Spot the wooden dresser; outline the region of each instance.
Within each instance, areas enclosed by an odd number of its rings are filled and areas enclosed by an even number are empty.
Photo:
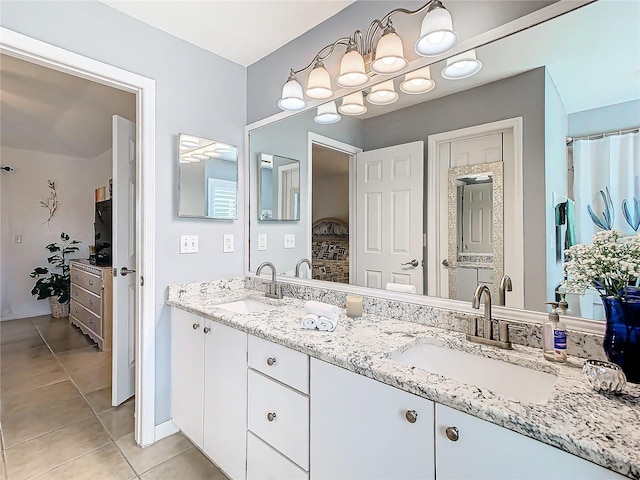
[[[81,329],[81,331],[97,343],[100,350],[111,350],[112,342],[112,290],[113,280],[111,267],[92,265],[85,261],[72,260],[70,264],[71,270],[71,297],[69,321]]]

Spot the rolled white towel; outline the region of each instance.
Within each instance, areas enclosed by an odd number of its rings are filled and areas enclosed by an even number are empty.
[[[417,291],[415,286],[414,285],[395,283],[387,283],[385,287],[385,289],[391,291],[395,291],[405,293],[411,293],[415,294]]]
[[[314,314],[306,314],[302,319],[301,323],[303,328],[306,329],[316,329],[317,324],[319,317],[318,315]]]
[[[304,310],[306,314],[312,313],[317,315],[321,317],[325,317],[329,319],[334,321],[338,319],[340,311],[337,306],[317,301],[307,301],[304,306]]]
[[[327,331],[329,332],[334,331],[337,325],[337,319],[335,320],[322,316],[320,316],[317,322],[317,326],[318,330],[323,331]]]

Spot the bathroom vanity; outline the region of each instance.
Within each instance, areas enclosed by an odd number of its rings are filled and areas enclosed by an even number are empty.
[[[287,296],[279,300],[265,298],[263,293],[246,287],[244,278],[170,287],[168,302],[172,307],[172,421],[216,464],[233,479],[274,478],[326,479],[349,478],[623,478],[640,478],[639,386],[629,384],[623,397],[606,397],[593,392],[582,378],[580,358],[572,358],[566,366],[544,362],[538,349],[515,345],[511,352],[466,342],[462,333],[367,312],[358,320],[341,315],[335,332],[308,331],[299,327],[305,301]],[[453,352],[461,358],[498,362],[492,368],[514,368],[519,370],[504,385],[460,380],[460,371],[445,375],[419,363],[422,348]],[[529,392],[524,387],[508,388],[519,376],[536,387]],[[503,378],[512,374],[498,369],[493,377]]]

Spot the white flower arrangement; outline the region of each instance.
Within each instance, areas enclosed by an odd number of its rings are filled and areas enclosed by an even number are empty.
[[[564,264],[565,274],[568,280],[567,287],[572,289],[581,288],[595,288],[601,295],[626,300],[628,287],[637,284],[640,277],[640,235],[630,236],[623,236],[621,232],[616,230],[607,230],[596,233],[592,238],[594,242],[590,245],[577,244],[564,251],[567,260]]]

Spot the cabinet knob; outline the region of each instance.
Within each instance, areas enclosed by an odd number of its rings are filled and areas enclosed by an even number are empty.
[[[418,413],[414,410],[407,410],[405,414],[405,416],[406,420],[410,423],[415,423],[417,420]]]
[[[448,439],[453,442],[458,441],[459,437],[459,432],[457,428],[458,427],[452,426],[454,427],[447,427],[445,431],[445,433]]]
[[[211,328],[209,327],[205,327],[203,330],[204,333],[206,334],[210,332],[211,330]]]
[[[271,357],[267,358],[267,363],[269,366],[273,366],[276,362],[276,358],[274,357]]]
[[[199,328],[200,326],[200,324],[198,323],[194,323],[192,326],[193,329],[195,330]]]
[[[276,418],[276,414],[275,412],[273,413],[269,413],[267,414],[267,418],[269,422],[273,422]]]
[[[91,286],[95,285],[93,284],[95,283],[91,280],[89,280],[88,284]]]

